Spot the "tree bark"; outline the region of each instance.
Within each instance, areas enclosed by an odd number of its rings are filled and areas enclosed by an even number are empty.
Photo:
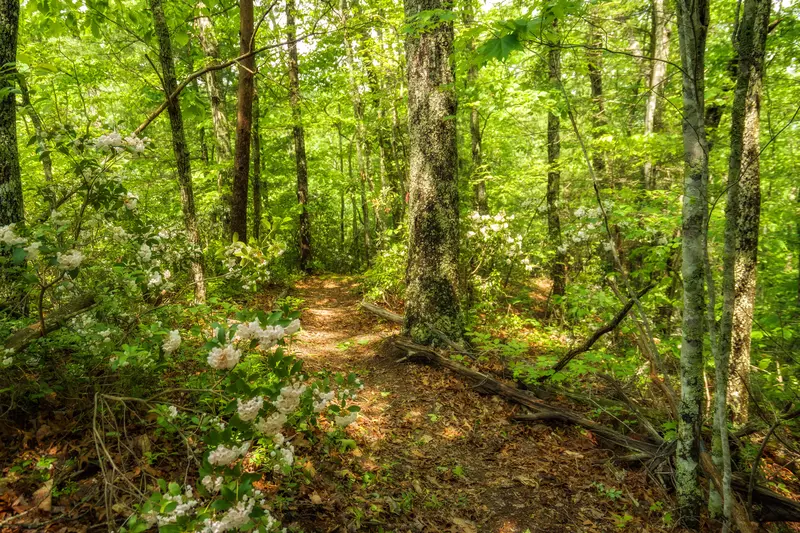
[[[162,0],[149,0],[152,13],[155,31],[157,35],[159,44],[159,59],[162,70],[163,89],[168,101],[167,109],[170,120],[173,152],[176,160],[178,181],[181,195],[181,201],[184,223],[189,241],[199,249],[201,245],[194,199],[190,163],[190,155],[186,141],[179,99],[171,96],[177,87],[169,30],[163,10]],[[202,254],[193,259],[191,268],[194,281],[195,301],[204,302],[206,297],[206,290]]]
[[[737,37],[738,72],[731,117],[731,149],[729,163],[727,203],[726,207],[725,260],[723,287],[724,306],[722,324],[723,348],[730,352],[730,385],[727,393],[735,424],[744,424],[748,418],[751,335],[756,284],[758,235],[760,216],[760,168],[759,121],[766,41],[769,21],[770,2],[766,0],[745,0]]]
[[[470,133],[472,164],[471,178],[473,193],[473,206],[481,214],[488,214],[488,201],[482,155],[482,134],[480,121],[478,89],[477,85],[478,67],[472,58],[475,48],[474,43],[471,38],[467,44],[467,59],[470,63],[467,75],[467,88],[472,91],[472,102],[470,102]],[[469,29],[474,23],[474,6],[472,0],[466,0],[463,16],[464,26]]]
[[[680,365],[681,383],[676,461],[676,484],[683,525],[691,530],[699,527],[699,518],[702,496],[698,481],[699,447],[699,432],[702,421],[701,406],[703,395],[702,365],[703,361],[704,313],[704,263],[706,239],[708,168],[708,151],[705,132],[704,72],[706,39],[709,20],[709,4],[707,0],[678,0],[677,4],[682,72],[684,159],[685,163],[682,232],[683,315]]]
[[[463,333],[463,320],[460,302],[458,265],[459,245],[459,207],[457,173],[458,160],[456,138],[456,97],[454,91],[455,76],[451,58],[453,51],[453,23],[441,21],[422,30],[411,30],[406,39],[408,93],[410,176],[409,241],[405,319],[403,331],[416,342],[423,344],[433,343],[440,333],[454,341],[461,341]],[[405,19],[410,20],[422,11],[451,9],[450,3],[444,0],[405,0]]]
[[[16,78],[16,60],[19,14],[20,5],[18,0],[0,0],[0,70],[0,91],[4,92],[0,98],[0,226],[21,222],[24,217],[22,188],[16,132],[16,104],[14,92],[5,93],[6,89],[14,87]],[[9,64],[14,65],[11,69],[3,67]]]
[[[252,148],[253,164],[252,175],[253,227],[253,236],[257,241],[260,237],[261,233],[262,213],[261,168],[261,148],[260,125],[260,108],[259,93],[254,81],[253,119],[252,130]]]
[[[669,56],[670,34],[667,17],[665,0],[652,0],[652,25],[650,54],[652,58],[649,79],[649,91],[646,102],[644,122],[644,134],[646,138],[661,129],[662,124],[664,85],[666,77],[666,62]],[[650,150],[647,150],[647,155],[643,167],[643,184],[645,189],[651,190],[656,187],[657,177],[657,166],[650,156]]]
[[[292,113],[294,147],[296,167],[297,199],[301,209],[299,217],[299,268],[304,272],[310,272],[311,248],[311,237],[309,216],[307,207],[308,199],[308,176],[304,129],[302,120],[298,57],[296,37],[295,12],[295,0],[287,0],[286,6],[287,42],[289,70],[289,94]]]
[[[601,36],[593,27],[589,37],[589,49],[587,55],[587,67],[590,83],[591,96],[594,106],[594,110],[592,114],[592,130],[593,138],[600,138],[606,131],[607,121],[603,91],[603,76],[602,72],[603,60],[601,47],[603,44]],[[603,188],[610,186],[606,169],[606,163],[604,151],[596,148],[592,160],[592,165]]]
[[[369,151],[366,138],[366,130],[364,120],[364,106],[363,101],[356,77],[355,62],[352,40],[346,30],[344,36],[344,41],[353,109],[356,129],[356,151],[361,193],[361,206],[364,230],[363,235],[366,264],[368,268],[371,264],[371,235],[368,203],[366,193],[366,187],[369,181],[368,156]],[[346,0],[341,0],[342,23],[346,28],[349,18],[349,12],[350,6]]]
[[[252,108],[254,87],[255,57],[251,55],[239,61],[238,73],[239,79],[237,110],[237,123],[234,159],[234,171],[231,195],[231,230],[233,238],[246,243],[247,239],[247,213],[252,117]],[[253,48],[254,32],[253,0],[241,0],[239,4],[240,12],[240,55],[249,54]]]
[[[547,185],[547,211],[548,233],[550,244],[557,249],[551,267],[552,289],[551,296],[564,296],[566,287],[566,256],[562,249],[562,238],[559,212],[560,188],[560,170],[559,166],[560,150],[560,118],[552,109],[548,113],[547,136],[548,180]],[[558,90],[560,79],[560,48],[553,46],[548,49],[548,62],[549,80],[554,92]]]

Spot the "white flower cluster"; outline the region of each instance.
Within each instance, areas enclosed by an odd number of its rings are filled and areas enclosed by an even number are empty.
[[[257,418],[258,414],[262,407],[264,402],[263,397],[257,396],[244,402],[240,399],[237,399],[237,412],[240,419],[245,422],[251,422]]]
[[[146,263],[150,261],[152,256],[152,251],[149,245],[142,243],[139,249],[138,254],[141,260]]]
[[[474,212],[470,215],[470,219],[476,223],[479,223],[478,232],[472,231],[468,232],[467,237],[474,237],[479,233],[485,238],[491,237],[492,233],[498,233],[505,229],[508,229],[510,221],[514,219],[514,215],[510,215],[507,217],[504,212],[500,212],[493,216],[486,214],[482,215],[478,212]]]
[[[278,398],[275,402],[275,406],[278,412],[288,415],[296,411],[300,404],[301,395],[305,392],[306,386],[300,383],[295,383],[281,388],[280,394]]]
[[[144,152],[146,138],[141,139],[131,135],[124,138],[116,131],[111,133],[102,135],[95,140],[95,147],[98,151],[107,152],[114,152],[119,153],[129,148],[134,153],[140,154]]]
[[[286,413],[276,412],[266,418],[259,418],[254,424],[255,429],[266,436],[274,435],[280,432],[287,419]]]
[[[38,258],[40,254],[40,250],[41,244],[40,242],[34,242],[23,249],[26,251],[26,257],[30,262]]]
[[[224,478],[220,476],[216,477],[212,477],[211,475],[206,475],[201,481],[201,483],[206,490],[211,494],[215,494],[220,491],[224,481]]]
[[[324,410],[335,397],[335,391],[332,390],[326,393],[322,393],[317,389],[313,392],[315,393],[315,397],[313,405],[313,409],[316,414]]]
[[[257,318],[251,322],[247,323],[243,323],[238,326],[234,340],[241,341],[248,341],[254,339],[258,339],[258,343],[261,348],[266,350],[276,345],[283,337],[296,333],[300,327],[300,322],[297,318],[284,328],[278,325],[262,327]]]
[[[15,234],[14,229],[15,224],[10,224],[5,226],[0,227],[0,243],[5,244],[8,246],[13,246],[25,243],[26,241],[25,237],[20,237]]]
[[[247,524],[250,520],[250,516],[257,502],[262,508],[265,504],[263,495],[257,490],[254,499],[246,495],[233,507],[224,514],[221,519],[217,521],[208,519],[204,522],[204,527],[200,533],[222,533],[228,531],[237,530]],[[265,521],[266,528],[267,532],[275,526],[275,522],[269,511],[265,511],[265,516],[261,519]]]
[[[58,226],[63,226],[69,224],[69,218],[60,211],[53,209],[55,210],[51,210],[50,221],[54,224]]]
[[[229,465],[240,457],[245,455],[249,448],[250,443],[246,441],[243,445],[228,447],[224,445],[220,445],[210,453],[208,459],[210,464],[217,466],[225,466]]]
[[[71,250],[65,253],[57,253],[56,259],[59,268],[66,271],[73,270],[79,267],[81,263],[86,257],[79,251],[75,250]]]
[[[269,454],[277,461],[273,468],[274,472],[280,472],[282,466],[291,467],[294,462],[294,446],[286,440],[282,433],[276,433],[273,438],[275,449]]]
[[[337,426],[342,427],[346,427],[356,421],[358,417],[358,412],[352,412],[343,416],[335,416],[334,421]]]
[[[213,348],[207,357],[207,361],[210,366],[215,369],[221,370],[225,369],[230,370],[237,365],[241,357],[241,351],[229,344],[221,348],[217,347]]]
[[[181,338],[180,334],[178,330],[171,330],[162,345],[162,349],[166,354],[170,354],[177,350],[181,343]]]
[[[142,517],[145,519],[150,526],[156,525],[163,526],[177,522],[180,517],[188,515],[198,504],[199,502],[193,498],[193,492],[191,486],[186,485],[185,493],[176,495],[165,494],[161,500],[170,503],[176,503],[175,508],[170,512],[162,515],[155,512],[150,513]]]
[[[131,192],[127,192],[121,196],[124,205],[127,210],[132,211],[136,209],[139,200],[138,195]]]

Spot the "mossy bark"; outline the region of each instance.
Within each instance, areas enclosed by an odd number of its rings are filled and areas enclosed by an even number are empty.
[[[453,28],[451,22],[439,21],[420,29],[414,29],[407,35],[406,46],[408,89],[410,184],[408,262],[406,276],[407,287],[404,332],[416,342],[423,344],[435,343],[442,334],[457,342],[462,338],[463,321],[460,303],[458,259],[459,253],[459,205],[457,175],[456,114],[455,77],[451,57],[453,50]],[[423,11],[450,9],[452,5],[442,0],[405,0],[405,18],[413,24],[417,14]]]
[[[566,288],[566,256],[562,249],[562,236],[559,210],[560,196],[560,153],[561,149],[560,138],[560,118],[553,110],[548,112],[547,131],[547,145],[548,175],[546,199],[547,207],[548,236],[551,244],[556,251],[551,267],[552,290],[550,295],[557,296],[564,296]],[[560,72],[561,68],[560,55],[560,49],[556,46],[551,46],[548,51],[548,64],[549,80],[554,92],[560,90]]]
[[[683,236],[682,246],[683,312],[680,366],[681,382],[676,460],[676,486],[683,525],[690,529],[698,529],[702,495],[698,480],[699,452],[699,432],[701,424],[701,403],[703,399],[703,379],[702,375],[705,301],[705,274],[704,265],[706,238],[708,172],[708,149],[705,132],[704,79],[706,38],[709,20],[709,5],[707,0],[678,0],[677,5],[682,73],[684,158],[685,162],[682,232]]]
[[[646,138],[662,128],[663,100],[667,61],[669,56],[670,36],[665,0],[653,0],[651,8],[651,41],[650,54],[652,58],[648,85],[649,89],[645,108],[644,125],[644,134]],[[648,154],[643,166],[643,184],[644,188],[651,190],[656,188],[658,175],[657,162]]]
[[[167,109],[171,126],[173,152],[176,158],[177,174],[181,197],[181,201],[184,223],[189,241],[199,248],[201,244],[200,239],[193,190],[190,163],[190,156],[185,136],[183,121],[179,100],[169,98],[175,91],[177,87],[170,36],[161,0],[150,0],[150,6],[152,13],[154,25],[159,44],[159,59],[162,70],[161,74],[164,85],[163,89],[168,101]],[[199,302],[205,301],[206,295],[203,260],[201,255],[193,260],[191,268],[194,281],[195,299]]]
[[[770,2],[766,0],[745,0],[737,36],[738,72],[731,115],[731,145],[726,213],[726,262],[724,285],[725,310],[722,327],[726,336],[725,348],[730,350],[730,371],[729,400],[735,424],[744,424],[748,418],[751,335],[756,284],[758,236],[760,217],[760,167],[759,122],[766,42],[769,22]]]
[[[296,190],[298,202],[300,206],[299,223],[299,265],[301,270],[305,272],[310,271],[311,250],[311,236],[309,215],[307,206],[308,202],[308,174],[305,144],[305,133],[302,119],[298,56],[296,36],[295,13],[295,0],[287,0],[286,7],[287,41],[289,73],[289,95],[293,124],[292,131],[293,135],[296,171]]]
[[[262,212],[261,159],[260,113],[260,105],[258,89],[254,85],[253,115],[251,148],[253,163],[253,167],[251,175],[252,183],[253,221],[252,219],[253,231],[253,237],[258,240],[261,234]]]
[[[16,131],[16,104],[14,92],[6,92],[7,88],[15,86],[16,76],[15,68],[17,45],[19,13],[19,0],[0,0],[0,69],[0,89],[4,93],[0,100],[0,227],[22,221],[24,215],[21,179]],[[10,64],[11,68],[5,67]]]

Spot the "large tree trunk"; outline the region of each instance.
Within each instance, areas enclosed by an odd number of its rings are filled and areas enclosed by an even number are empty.
[[[560,118],[552,109],[548,113],[547,136],[548,180],[547,185],[547,210],[548,232],[550,244],[557,249],[551,267],[552,289],[551,296],[564,296],[566,287],[566,257],[562,247],[562,238],[559,211],[560,189],[560,171],[559,167],[560,149]],[[548,49],[548,58],[549,80],[553,91],[559,90],[560,78],[560,48],[553,46]]]
[[[407,284],[404,332],[417,342],[424,344],[432,343],[441,335],[457,341],[462,338],[463,324],[458,287],[459,217],[457,166],[456,122],[450,118],[456,115],[455,78],[451,57],[453,50],[453,28],[450,22],[440,21],[435,25],[408,34],[406,41],[410,151],[409,247],[406,280]],[[405,15],[408,20],[423,11],[450,9],[450,4],[442,0],[405,0]]]
[[[16,131],[16,110],[15,93],[3,90],[15,86],[16,74],[15,68],[3,68],[7,64],[15,65],[16,59],[19,12],[19,0],[0,0],[0,73],[0,88],[4,93],[0,98],[0,227],[24,220],[23,200]]]
[[[253,164],[252,175],[253,227],[253,237],[259,240],[261,233],[262,211],[261,170],[261,148],[260,125],[260,111],[259,92],[254,82],[253,120],[252,129],[252,146]]]
[[[759,121],[765,50],[769,20],[770,2],[766,0],[745,0],[737,37],[738,72],[731,117],[731,149],[729,163],[725,242],[724,303],[722,325],[723,349],[730,351],[730,373],[729,400],[735,424],[746,423],[748,416],[751,333],[756,284],[758,235],[760,215],[760,168]]]
[[[703,397],[703,380],[702,375],[704,324],[704,263],[706,240],[708,167],[708,149],[705,136],[704,77],[706,39],[709,20],[709,5],[707,0],[678,0],[677,4],[683,88],[683,137],[685,166],[682,231],[683,319],[680,369],[681,377],[681,395],[678,426],[678,443],[676,455],[676,485],[684,527],[691,529],[699,528],[699,513],[703,496],[698,482],[699,446],[699,432],[702,421],[701,404]]]
[[[178,181],[181,194],[181,202],[185,227],[190,242],[199,248],[201,246],[194,199],[190,163],[190,155],[186,141],[180,104],[178,98],[173,99],[169,98],[176,91],[177,85],[173,62],[172,49],[169,32],[161,0],[150,0],[150,5],[153,17],[154,27],[159,43],[159,59],[162,70],[163,89],[168,102],[167,108],[171,127],[173,152],[176,160]],[[205,301],[206,293],[202,255],[193,260],[191,268],[194,280],[195,297],[196,301],[201,302]]]
[[[311,247],[311,237],[309,216],[307,208],[308,198],[308,177],[304,130],[302,120],[300,101],[299,71],[295,19],[295,0],[287,0],[286,8],[288,61],[289,65],[289,94],[292,113],[294,147],[296,167],[297,197],[301,208],[299,222],[299,265],[301,270],[307,273],[310,269]]]
[[[646,103],[644,122],[644,134],[646,138],[661,129],[662,124],[664,85],[666,77],[666,67],[669,54],[670,34],[667,17],[665,0],[652,0],[652,14],[651,47],[650,54],[652,58],[651,63],[649,81],[649,90]],[[643,184],[646,189],[655,189],[657,180],[657,166],[650,156],[649,151],[643,166]]]
[[[247,242],[247,213],[252,117],[252,109],[254,86],[255,59],[252,55],[239,62],[238,72],[239,80],[237,110],[237,123],[234,162],[234,172],[231,195],[231,232],[240,241]],[[253,0],[241,0],[239,4],[240,8],[240,56],[250,53],[253,47],[254,33]]]

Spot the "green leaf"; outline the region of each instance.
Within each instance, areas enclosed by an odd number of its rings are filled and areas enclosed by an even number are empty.
[[[498,38],[492,38],[479,47],[478,52],[482,55],[489,59],[505,60],[513,51],[523,49],[516,34],[512,33]]]

